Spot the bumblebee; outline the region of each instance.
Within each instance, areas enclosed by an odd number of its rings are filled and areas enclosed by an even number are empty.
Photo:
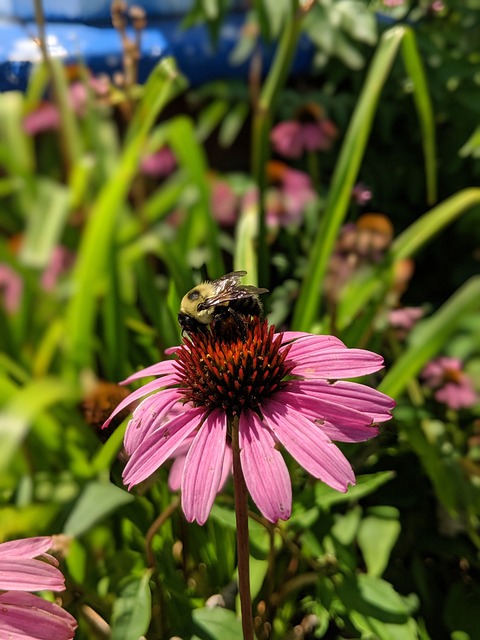
[[[192,289],[182,298],[178,320],[183,332],[195,333],[204,330],[210,325],[220,323],[219,326],[234,323],[241,334],[245,333],[244,323],[247,316],[260,316],[263,310],[259,295],[269,291],[264,288],[258,288],[252,285],[242,285],[239,279],[246,275],[247,271],[236,271],[227,274],[216,280],[203,282]]]

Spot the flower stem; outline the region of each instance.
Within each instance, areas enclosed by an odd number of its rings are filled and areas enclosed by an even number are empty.
[[[237,415],[230,420],[230,425],[232,441],[233,463],[233,472],[237,534],[237,551],[238,573],[239,591],[241,607],[242,627],[244,640],[254,640],[253,620],[250,587],[249,564],[249,543],[248,520],[248,494],[241,466],[239,440],[239,420]]]

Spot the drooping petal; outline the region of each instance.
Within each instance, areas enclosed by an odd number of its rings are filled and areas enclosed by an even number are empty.
[[[35,537],[5,542],[0,544],[0,559],[13,557],[20,558],[33,558],[45,553],[47,551],[53,546],[53,540],[51,536],[38,536],[40,537]]]
[[[130,456],[140,444],[145,439],[163,423],[172,409],[179,401],[181,397],[181,391],[177,389],[168,390],[155,394],[146,398],[136,408],[130,421],[127,426],[124,438],[124,447]]]
[[[166,360],[154,364],[138,371],[126,378],[121,384],[128,384],[135,380],[150,376],[160,376],[173,373],[175,372],[175,360]]]
[[[264,423],[274,432],[278,439],[294,458],[311,474],[338,491],[345,492],[350,484],[355,484],[355,476],[349,463],[341,452],[322,431],[320,427],[316,425],[290,406],[271,399],[263,405]]]
[[[102,426],[102,429],[107,428],[112,420],[116,415],[136,401],[152,392],[157,391],[171,384],[179,383],[175,375],[171,376],[167,376],[153,380],[133,392],[124,399],[122,400]]]
[[[11,640],[71,640],[74,636],[77,623],[71,615],[56,604],[29,593],[8,591],[0,594],[0,638]]]
[[[339,381],[332,383],[320,380],[295,380],[288,384],[288,389],[295,393],[304,394],[346,406],[361,412],[371,417],[372,421],[377,422],[385,421],[391,419],[390,411],[397,405],[393,399],[377,390],[359,383],[347,381]]]
[[[168,459],[191,433],[200,426],[206,412],[203,406],[198,408],[192,408],[166,422],[163,426],[149,435],[133,453],[123,472],[123,479],[129,488],[147,478]]]
[[[186,457],[182,482],[182,507],[187,521],[191,522],[195,520],[202,526],[207,519],[221,483],[226,443],[227,417],[225,413],[220,410],[213,410],[206,419],[196,436],[190,448]]]
[[[10,559],[2,558],[0,569],[0,589],[4,590],[21,591],[36,591],[46,589],[50,589],[56,591],[62,591],[65,587],[64,577],[60,570],[44,561],[30,558],[15,558],[14,556]]]
[[[380,355],[361,349],[349,349],[343,346],[332,346],[319,352],[312,347],[310,353],[299,356],[294,352],[295,344],[294,342],[287,357],[286,364],[296,363],[291,371],[292,375],[301,376],[307,378],[337,379],[363,376],[377,371],[383,367],[383,359]],[[306,339],[304,347],[308,341]]]
[[[262,514],[271,522],[276,522],[280,519],[285,520],[289,518],[291,513],[292,493],[291,483],[288,470],[281,454],[275,447],[275,439],[256,414],[251,411],[246,411],[241,414],[239,426],[241,464],[247,488],[253,500]]]

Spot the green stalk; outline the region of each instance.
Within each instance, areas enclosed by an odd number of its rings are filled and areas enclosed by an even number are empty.
[[[230,420],[230,426],[232,437],[233,469],[237,538],[237,557],[239,592],[240,597],[242,626],[244,640],[254,640],[253,618],[250,585],[249,560],[248,502],[248,494],[241,465],[239,439],[239,420],[237,415]]]
[[[296,49],[301,30],[301,25],[305,10],[299,9],[297,1],[292,0],[292,12],[291,19],[287,21],[272,64],[254,110],[252,129],[252,174],[259,191],[258,259],[259,265],[258,271],[261,286],[268,286],[269,262],[269,251],[267,239],[266,216],[264,198],[267,183],[266,168],[270,155],[269,134],[278,96],[285,84]]]

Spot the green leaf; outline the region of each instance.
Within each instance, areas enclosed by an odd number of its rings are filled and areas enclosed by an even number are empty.
[[[362,519],[358,532],[358,543],[370,576],[379,577],[382,575],[388,564],[391,552],[401,532],[401,527],[397,510],[391,510],[391,513],[385,515],[391,517],[382,517],[381,514],[368,516]]]
[[[249,113],[249,105],[245,103],[238,103],[237,105],[233,106],[225,117],[219,129],[219,142],[224,148],[228,148],[234,143],[246,121]]]
[[[59,244],[62,233],[67,222],[70,209],[70,194],[68,189],[63,185],[45,178],[36,180],[36,194],[34,208],[27,212],[28,218],[27,225],[20,253],[20,259],[25,265],[40,269],[45,268],[51,260],[53,249]]]
[[[436,145],[434,115],[428,87],[426,75],[421,55],[418,49],[414,32],[407,30],[402,41],[402,52],[404,64],[410,80],[413,84],[413,97],[417,112],[422,133],[422,141],[426,174],[427,200],[430,205],[436,200],[437,192]]]
[[[197,609],[192,612],[192,616],[195,623],[203,632],[202,638],[210,640],[243,640],[243,634],[241,624],[235,613],[229,610],[218,607],[206,608]]]
[[[258,208],[255,202],[251,202],[248,206],[244,207],[242,211],[236,227],[235,239],[234,270],[246,270],[248,274],[248,282],[257,285],[258,283],[257,241],[258,231]]]
[[[333,176],[323,221],[313,242],[300,293],[294,312],[292,329],[309,331],[317,319],[319,309],[322,286],[330,256],[333,251],[338,232],[346,214],[352,191],[365,151],[382,88],[387,78],[407,28],[403,27],[396,27],[384,33],[372,61],[360,96],[350,122]]]
[[[47,408],[60,402],[78,400],[79,396],[78,388],[58,379],[52,378],[43,378],[29,383],[12,394],[9,401],[3,408],[0,414],[0,470],[5,470],[19,446],[29,431],[34,419]]]
[[[112,625],[111,640],[131,640],[139,638],[145,635],[148,629],[150,623],[152,610],[151,605],[151,592],[149,583],[153,570],[149,569],[144,572],[141,578],[131,580],[122,590],[119,597],[114,601],[112,616]]]
[[[357,477],[357,484],[350,487],[346,493],[339,492],[323,483],[319,482],[315,485],[315,503],[323,509],[327,510],[334,504],[345,502],[355,501],[372,493],[385,483],[390,481],[394,476],[394,472],[388,471],[358,476]]]
[[[354,577],[345,577],[344,582],[337,586],[337,592],[348,612],[355,611],[365,616],[377,619],[383,622],[397,624],[405,624],[416,603],[402,596],[396,592],[391,584],[379,578],[363,574]]]
[[[106,482],[92,481],[85,486],[80,496],[76,502],[65,524],[63,532],[67,535],[75,537],[79,536],[86,532],[96,524],[121,507],[135,500],[134,496],[110,483]]]

